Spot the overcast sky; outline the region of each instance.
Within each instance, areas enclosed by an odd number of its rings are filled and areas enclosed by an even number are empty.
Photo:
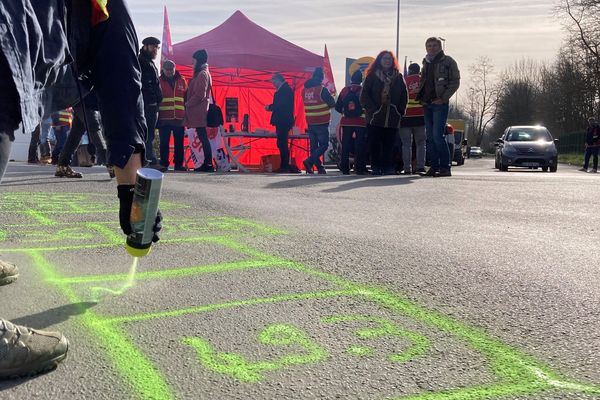
[[[287,40],[318,54],[323,54],[324,45],[327,44],[338,90],[344,85],[345,57],[375,56],[382,49],[396,50],[396,0],[303,0],[275,1],[271,0],[219,1],[169,0],[129,0],[129,5],[140,39],[147,36],[162,37],[163,5],[168,7],[173,43],[185,40],[216,27],[238,9],[253,21]],[[402,64],[405,55],[410,60],[420,62],[424,54],[424,40],[431,35],[446,38],[446,52],[457,60],[464,77],[463,89],[468,83],[468,67],[480,56],[490,56],[498,72],[523,56],[539,60],[552,60],[560,47],[563,35],[560,24],[553,15],[554,0],[401,0],[400,59]]]

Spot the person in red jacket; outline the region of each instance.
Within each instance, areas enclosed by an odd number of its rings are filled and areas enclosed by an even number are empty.
[[[176,65],[172,61],[166,60],[163,65],[160,77],[160,85],[163,96],[162,102],[160,104],[158,122],[160,145],[160,163],[163,168],[168,169],[170,162],[169,158],[170,152],[170,138],[172,133],[174,140],[174,167],[175,171],[188,171],[184,164],[184,131],[183,122],[185,115],[185,109],[184,98],[188,87],[186,79],[176,70]]]
[[[338,97],[335,107],[336,111],[342,114],[340,125],[342,128],[342,147],[340,163],[340,168],[343,174],[347,176],[350,172],[349,155],[351,150],[354,146],[355,165],[354,169],[357,175],[365,175],[369,172],[366,167],[366,121],[364,111],[360,103],[360,97],[362,89],[363,73],[360,69],[352,74],[351,81],[351,85],[344,88]]]

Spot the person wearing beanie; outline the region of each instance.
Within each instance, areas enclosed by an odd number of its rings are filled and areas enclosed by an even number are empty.
[[[174,142],[174,171],[188,171],[184,164],[184,128],[183,121],[185,114],[185,107],[184,100],[187,89],[187,81],[176,69],[175,63],[167,59],[163,64],[160,79],[160,85],[163,95],[163,99],[159,107],[159,116],[158,120],[160,163],[164,169],[168,169],[170,162],[169,158],[170,154],[170,138],[172,133]]]
[[[344,88],[338,97],[335,108],[342,116],[340,123],[341,129],[341,148],[340,169],[344,175],[348,175],[350,172],[349,156],[352,151],[354,155],[354,170],[357,175],[365,175],[369,172],[366,167],[366,122],[363,108],[360,103],[360,97],[362,89],[363,73],[362,69],[358,69],[351,75],[351,85]]]
[[[144,114],[147,125],[146,148],[146,159],[150,167],[163,171],[166,170],[159,164],[154,152],[153,144],[155,136],[155,131],[158,115],[158,109],[163,97],[162,94],[159,79],[158,70],[154,62],[158,54],[160,42],[156,37],[147,37],[142,42],[143,46],[140,50],[138,58],[141,67],[142,83],[142,92],[144,103]]]
[[[307,174],[313,174],[313,167],[316,167],[319,174],[325,174],[326,171],[321,162],[321,158],[326,151],[329,145],[329,125],[331,117],[330,109],[335,106],[335,101],[329,92],[322,83],[324,78],[323,68],[317,67],[313,73],[312,77],[306,82],[302,93],[310,143],[310,155],[307,159],[303,161]]]
[[[193,77],[190,81],[187,93],[187,99],[185,105],[185,109],[184,126],[195,129],[198,137],[202,144],[204,156],[204,164],[194,170],[198,172],[214,172],[212,152],[211,146],[207,134],[207,117],[211,94],[212,80],[208,66],[208,54],[206,50],[202,49],[197,51],[193,55],[193,69],[194,73]]]
[[[277,145],[280,155],[280,168],[274,172],[279,173],[294,173],[299,172],[295,166],[290,166],[289,159],[288,135],[294,124],[294,92],[281,74],[276,73],[271,76],[271,82],[275,89],[272,104],[265,106],[266,111],[271,112],[270,124],[276,127]]]
[[[408,94],[408,102],[405,116],[402,118],[399,133],[402,144],[401,147],[403,166],[402,174],[408,175],[412,173],[425,173],[425,162],[426,140],[424,114],[423,107],[420,102],[416,100],[419,90],[421,80],[419,63],[411,63],[408,68],[408,74],[405,78]],[[412,168],[413,154],[413,145],[415,149],[415,156],[416,160],[415,169]]]

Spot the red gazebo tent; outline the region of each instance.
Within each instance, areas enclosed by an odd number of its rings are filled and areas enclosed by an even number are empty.
[[[260,128],[272,131],[275,129],[269,124],[270,114],[264,107],[272,102],[274,91],[270,78],[275,71],[282,74],[295,92],[295,125],[301,132],[305,132],[306,124],[301,94],[304,83],[309,78],[316,67],[323,67],[325,58],[304,49],[287,41],[268,31],[250,20],[241,11],[237,11],[220,25],[206,33],[171,46],[167,43],[163,43],[163,49],[167,50],[163,56],[177,63],[179,72],[189,78],[191,74],[192,54],[199,49],[206,49],[209,55],[209,66],[213,79],[213,92],[217,103],[229,119],[225,124],[226,129],[232,125],[238,131],[244,114],[249,114],[249,130],[253,131]],[[263,154],[278,154],[274,140],[266,139],[264,144],[254,147],[243,156],[242,161],[249,164],[258,164]],[[304,155],[296,154],[296,161],[301,162]],[[165,13],[165,29],[168,29],[168,21]]]

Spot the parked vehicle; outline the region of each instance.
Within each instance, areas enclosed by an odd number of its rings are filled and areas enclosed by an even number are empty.
[[[463,165],[467,156],[467,140],[465,135],[466,127],[466,123],[464,120],[456,119],[448,119],[447,122],[449,124],[453,127],[454,131],[455,146],[454,147],[454,154],[451,154],[451,161],[456,162],[457,166]]]
[[[483,156],[483,152],[481,148],[482,147],[477,147],[473,146],[475,147],[470,147],[469,152],[469,158],[482,158]]]
[[[508,171],[508,167],[520,167],[537,168],[541,167],[543,171],[557,172],[558,153],[555,145],[558,140],[553,138],[548,129],[542,126],[511,126],[504,131],[503,136],[495,142],[496,150],[495,163],[495,167],[501,171]]]

